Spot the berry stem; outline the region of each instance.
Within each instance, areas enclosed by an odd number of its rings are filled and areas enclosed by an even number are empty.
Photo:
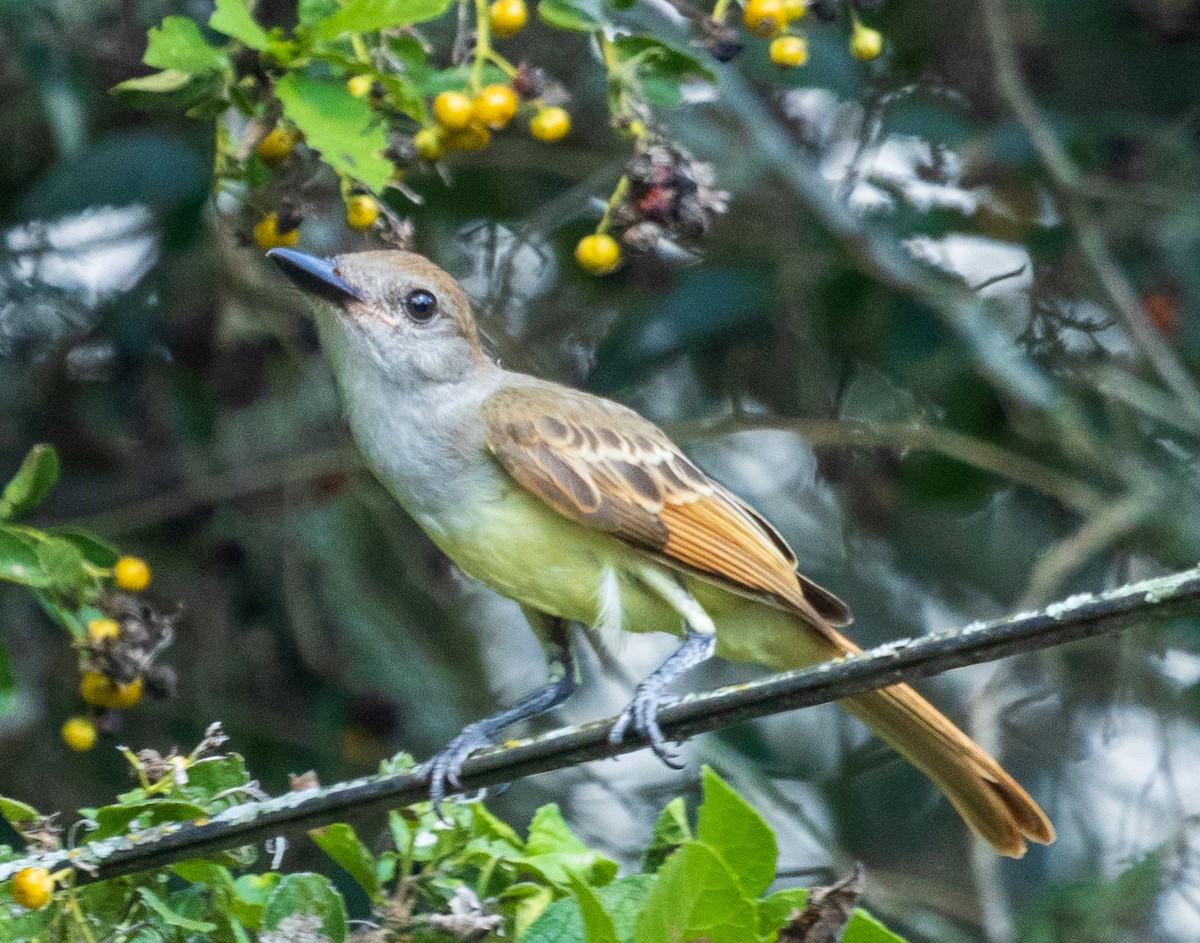
[[[491,45],[491,38],[489,12],[487,0],[474,0],[476,36],[475,44],[474,59],[470,76],[470,86],[472,93],[477,94],[482,86],[483,69],[486,62],[495,55]]]
[[[729,8],[731,4],[731,0],[717,0],[713,8],[711,16],[712,20],[717,23],[722,23],[725,21]]]
[[[613,192],[608,201],[604,212],[596,229],[596,234],[603,234],[608,231],[611,215],[616,206],[624,199],[628,191],[630,183],[627,175],[622,175],[615,187]]]
[[[82,936],[87,943],[96,943],[94,935],[92,933],[86,917],[79,905],[75,889],[71,888],[67,894],[67,899],[68,907],[75,921],[78,925]]]

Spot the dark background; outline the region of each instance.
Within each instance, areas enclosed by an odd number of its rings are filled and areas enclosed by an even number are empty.
[[[860,644],[946,628],[1195,563],[1200,557],[1196,481],[1200,415],[1188,393],[1197,377],[1200,222],[1200,5],[1190,0],[891,1],[868,19],[886,34],[889,51],[869,66],[848,57],[846,25],[810,28],[811,65],[784,75],[768,66],[763,43],[719,73],[718,98],[660,114],[669,131],[713,167],[731,206],[689,266],[643,256],[604,280],[577,271],[570,247],[594,225],[587,198],[608,194],[628,150],[607,128],[601,75],[584,38],[531,25],[509,50],[544,65],[572,90],[573,136],[553,148],[510,133],[485,152],[406,179],[423,204],[388,198],[415,225],[417,247],[467,282],[493,350],[506,364],[611,395],[659,421],[711,474],[760,507],[796,548],[803,570],[852,602]],[[128,787],[127,765],[113,746],[189,747],[218,718],[269,792],[310,767],[326,782],[366,773],[399,748],[423,758],[462,726],[532,687],[538,652],[516,608],[458,575],[359,465],[300,299],[265,265],[229,195],[211,200],[211,123],[127,110],[106,89],[138,73],[147,28],[173,12],[206,19],[205,3],[2,1],[0,33],[0,469],[14,469],[33,442],[57,445],[65,475],[38,520],[87,526],[153,564],[155,599],[186,611],[170,660],[181,674],[177,698],[138,706],[89,754],[72,754],[57,736],[62,720],[79,711],[77,653],[20,588],[3,588],[0,630],[13,680],[0,713],[0,792],[68,813]],[[1196,818],[1200,809],[1200,646],[1194,622],[1182,622],[946,675],[921,687],[993,750],[1048,809],[1061,839],[1013,864],[972,847],[958,819],[925,780],[831,707],[731,729],[689,745],[689,769],[675,774],[644,755],[519,783],[492,806],[519,826],[539,803],[557,800],[584,839],[628,861],[646,844],[650,818],[670,795],[696,792],[700,762],[713,763],[780,831],[784,880],[812,882],[864,861],[871,908],[917,941],[1189,940],[1200,935]],[[606,655],[585,646],[588,687],[552,723],[612,713],[672,643],[634,638]],[[307,195],[301,248],[326,254],[375,245],[371,236],[347,233],[334,188]],[[687,37],[648,4],[629,15],[682,43]],[[289,4],[269,1],[257,11],[266,23],[290,22]],[[716,665],[690,681],[699,688],[741,675]],[[1005,72],[1005,40],[1013,40],[1021,70]],[[318,862],[299,846],[285,866]]]

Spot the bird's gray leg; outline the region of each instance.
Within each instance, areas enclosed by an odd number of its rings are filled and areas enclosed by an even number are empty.
[[[460,775],[466,759],[474,752],[494,745],[492,738],[499,731],[508,726],[544,713],[564,702],[575,690],[577,681],[568,625],[565,620],[526,610],[526,614],[542,642],[547,654],[549,683],[520,700],[517,704],[494,715],[468,725],[441,751],[428,762],[430,797],[435,809],[440,816],[440,804],[445,797],[447,783],[455,790],[461,789]]]
[[[638,685],[633,699],[621,714],[608,735],[611,743],[621,742],[630,726],[647,740],[656,755],[668,766],[678,769],[683,766],[667,745],[657,720],[657,715],[664,689],[686,671],[710,659],[715,652],[716,642],[715,625],[703,608],[680,583],[671,576],[658,570],[648,570],[642,574],[642,582],[676,610],[683,618],[685,629],[685,641],[660,667]]]

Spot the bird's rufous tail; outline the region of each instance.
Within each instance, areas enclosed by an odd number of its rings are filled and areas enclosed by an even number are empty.
[[[988,754],[909,685],[902,684],[855,696],[839,703],[869,726],[873,732],[934,781],[967,823],[1002,855],[1017,858],[1025,854],[1028,841],[1044,844],[1054,841],[1055,832],[1047,816],[1025,790]],[[829,647],[829,659],[862,651],[830,627],[819,631]],[[816,635],[812,628],[806,627],[807,634]],[[805,649],[814,641],[807,637]],[[811,651],[805,651],[806,661],[811,657]]]

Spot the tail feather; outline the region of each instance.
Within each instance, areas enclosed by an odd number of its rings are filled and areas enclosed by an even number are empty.
[[[847,699],[842,705],[865,723],[880,737],[936,783],[965,821],[1003,855],[1018,858],[1024,855],[1028,840],[1046,845],[1054,840],[1054,829],[1045,814],[1023,788],[987,753],[908,685],[900,685]]]

